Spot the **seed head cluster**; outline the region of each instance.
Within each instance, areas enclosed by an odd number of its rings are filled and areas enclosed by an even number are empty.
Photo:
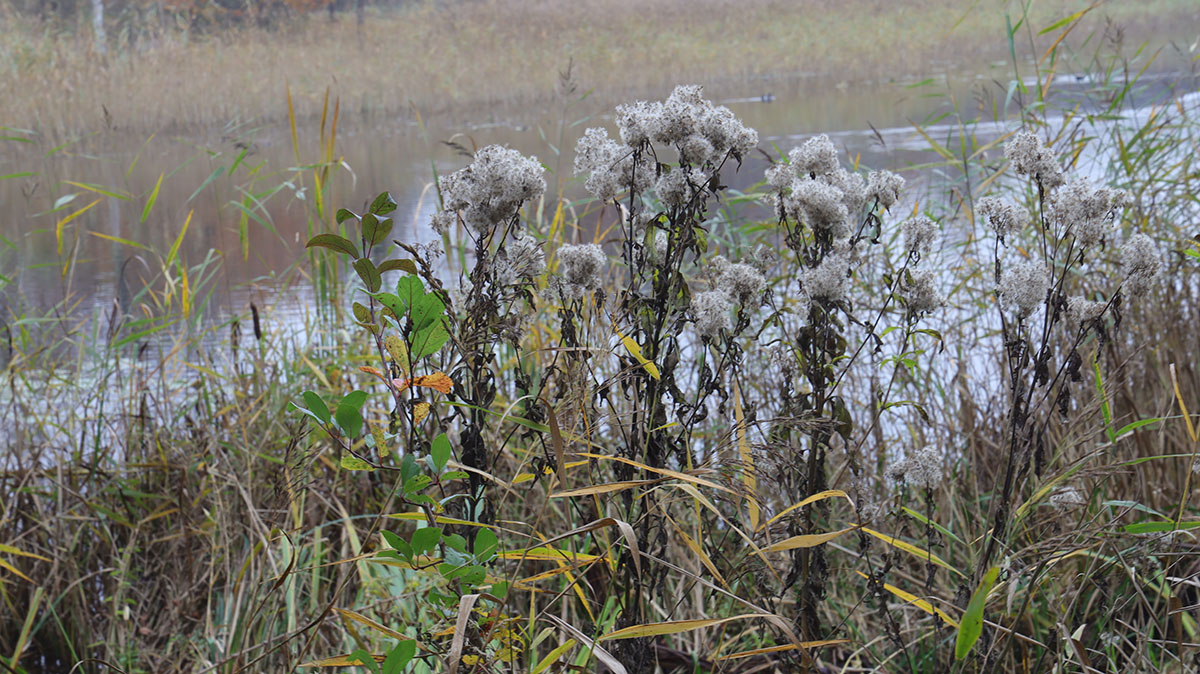
[[[1008,142],[1005,149],[1005,156],[1014,166],[1018,174],[1028,175],[1038,181],[1047,190],[1054,189],[1063,183],[1063,173],[1052,151],[1044,145],[1040,138],[1031,132],[1022,130],[1016,133]]]
[[[711,290],[697,293],[692,296],[691,307],[696,329],[701,336],[710,337],[717,335],[721,329],[727,330],[732,327],[731,314],[733,302],[728,293],[721,290]]]
[[[599,244],[567,244],[559,247],[557,255],[562,266],[561,289],[565,296],[575,298],[582,296],[586,292],[601,286],[601,276],[608,260]]]
[[[906,277],[900,288],[900,292],[910,312],[917,314],[926,313],[942,307],[945,303],[945,298],[938,290],[936,286],[936,272],[931,269],[915,269],[907,272]]]
[[[486,234],[491,228],[516,216],[523,203],[544,193],[546,187],[543,168],[536,157],[525,157],[515,150],[492,144],[479,150],[470,165],[441,179],[440,186],[443,197],[445,212],[458,213],[466,225],[480,235]],[[452,222],[452,216],[442,215],[433,222],[435,230],[442,234]]]
[[[1039,306],[1044,302],[1049,285],[1049,278],[1044,266],[1032,261],[1024,261],[1009,265],[1003,272],[998,289],[1002,306],[1012,308],[1020,319],[1026,318]]]
[[[1080,327],[1085,327],[1102,316],[1107,306],[1107,302],[1088,299],[1084,297],[1075,296],[1068,299],[1067,306],[1067,318],[1071,326]]]
[[[783,216],[805,224],[836,239],[848,238],[852,233],[852,223],[867,203],[878,204],[886,208],[895,203],[903,184],[903,178],[886,172],[872,174],[868,179],[839,167],[836,148],[827,136],[821,135],[806,141],[789,153],[789,163],[772,165],[765,173],[766,182],[776,191],[776,198]]]
[[[524,235],[507,242],[495,264],[497,281],[503,285],[514,285],[531,281],[542,274],[546,268],[544,252],[540,244],[532,236]]]
[[[995,197],[985,197],[978,202],[977,213],[986,223],[988,227],[1002,239],[1009,237],[1020,231],[1029,224],[1029,213],[1007,199]]]
[[[1121,264],[1126,275],[1126,279],[1123,287],[1128,295],[1135,297],[1143,295],[1150,289],[1162,270],[1163,263],[1157,252],[1151,239],[1144,234],[1136,233],[1129,238],[1121,249]]]
[[[934,489],[942,482],[944,475],[941,455],[936,448],[927,446],[910,452],[907,458],[890,467],[889,472],[892,478],[897,481],[904,481],[910,486],[919,489]]]
[[[901,227],[905,242],[906,250],[911,254],[926,255],[931,252],[938,233],[937,225],[927,217],[917,216],[905,221]]]
[[[809,296],[814,299],[835,303],[846,300],[850,287],[849,262],[847,254],[840,252],[834,252],[824,258],[818,266],[804,271],[802,277],[802,285]]]
[[[1050,214],[1053,221],[1073,233],[1078,244],[1086,248],[1093,246],[1104,238],[1117,214],[1126,205],[1127,197],[1123,191],[1103,187],[1093,188],[1088,179],[1084,177],[1069,181],[1052,193]]]
[[[867,184],[867,200],[876,200],[881,208],[888,209],[897,202],[905,183],[904,178],[889,171],[882,171],[873,171],[868,175]]]

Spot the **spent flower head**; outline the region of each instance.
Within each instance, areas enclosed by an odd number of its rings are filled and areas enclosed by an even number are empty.
[[[906,277],[900,287],[900,294],[909,310],[914,314],[926,313],[942,307],[945,303],[945,298],[938,290],[936,286],[936,273],[931,269],[914,269],[906,272]]]
[[[729,294],[722,290],[712,290],[693,294],[691,304],[691,311],[693,315],[697,332],[702,336],[710,337],[716,335],[722,329],[728,330],[732,327],[731,312],[733,305],[733,301]]]
[[[596,244],[567,244],[559,247],[557,255],[562,267],[562,290],[567,297],[579,297],[589,290],[593,290],[601,286],[601,275],[605,268],[607,260],[602,248]]]
[[[846,299],[850,287],[849,268],[849,261],[847,255],[841,252],[835,252],[826,256],[816,268],[806,269],[802,276],[802,283],[805,290],[810,297],[835,303]]]
[[[1051,195],[1051,219],[1074,234],[1078,243],[1085,248],[1090,247],[1104,238],[1118,211],[1125,206],[1127,196],[1124,192],[1105,187],[1093,188],[1086,176],[1069,181]]]
[[[944,477],[941,454],[936,448],[928,446],[911,451],[907,458],[892,466],[888,471],[893,479],[906,482],[910,486],[920,489],[935,489],[942,481]]]
[[[906,250],[911,254],[926,255],[931,252],[938,233],[937,225],[931,220],[924,216],[917,216],[905,221],[901,227],[904,237]]]
[[[983,218],[989,228],[1003,239],[1015,234],[1029,224],[1029,215],[1027,211],[1004,198],[994,197],[985,197],[980,200],[976,210],[979,216]]]
[[[867,199],[877,201],[880,207],[888,209],[897,202],[906,180],[902,177],[889,171],[882,170],[869,172],[867,180]]]
[[[1014,166],[1018,174],[1027,175],[1039,181],[1046,190],[1054,189],[1063,183],[1063,173],[1052,151],[1044,145],[1040,138],[1030,131],[1021,130],[1012,136],[1005,148],[1005,155]]]
[[[440,184],[446,210],[459,212],[465,224],[479,234],[486,234],[491,228],[516,216],[523,202],[543,194],[545,190],[544,170],[536,157],[525,157],[515,150],[491,144],[477,151],[472,162],[468,166],[441,179]],[[435,224],[435,229],[446,226],[444,220]]]
[[[789,162],[798,176],[820,176],[834,171],[839,168],[836,148],[827,135],[822,134],[807,140],[801,145],[789,152]]]
[[[1143,295],[1148,291],[1162,271],[1163,263],[1157,252],[1151,239],[1144,234],[1136,233],[1127,240],[1121,251],[1121,263],[1126,275],[1126,279],[1123,287],[1128,295],[1135,297]]]
[[[1067,318],[1071,326],[1080,327],[1085,327],[1101,317],[1107,306],[1107,302],[1091,300],[1084,297],[1075,296],[1068,299],[1067,306]]]
[[[1020,320],[1026,318],[1039,306],[1044,302],[1050,281],[1044,265],[1031,261],[1022,261],[1007,266],[1002,274],[998,290],[1002,306],[1013,308]]]

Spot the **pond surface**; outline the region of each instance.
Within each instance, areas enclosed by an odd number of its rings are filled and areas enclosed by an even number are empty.
[[[413,118],[381,119],[343,111],[332,152],[325,152],[333,119],[301,121],[296,130],[296,147],[287,122],[263,126],[237,124],[188,135],[155,134],[148,139],[110,128],[53,148],[32,136],[30,142],[8,142],[0,155],[0,175],[31,173],[0,180],[0,203],[6,204],[0,226],[1,309],[7,322],[16,314],[108,315],[115,305],[128,314],[144,287],[165,288],[160,269],[187,221],[176,257],[188,267],[194,310],[218,321],[247,313],[249,306],[274,307],[273,320],[287,322],[311,309],[314,294],[300,264],[312,226],[318,198],[328,213],[342,206],[360,211],[378,191],[389,190],[399,203],[393,237],[424,242],[432,235],[427,225],[434,208],[433,173],[455,171],[469,161],[459,149],[499,143],[539,157],[548,168],[548,184],[562,183],[569,199],[585,196],[570,174],[575,140],[588,126],[612,126],[611,109],[585,100],[530,113],[526,119],[449,127],[431,121],[423,128]],[[727,106],[760,134],[760,148],[774,157],[814,134],[827,132],[844,151],[843,161],[858,161],[863,167],[900,169],[938,159],[913,123],[927,124],[927,132],[943,144],[957,129],[954,116],[938,119],[957,107],[962,118],[1002,119],[974,127],[981,139],[1011,130],[1019,99],[1008,67],[998,65],[988,72],[942,81],[846,84],[820,80],[758,81],[706,88],[706,96]],[[760,179],[767,162],[763,155],[751,157],[726,182],[746,190]],[[1062,91],[1083,93],[1094,83],[1067,74],[1055,82]],[[1147,100],[1158,100],[1176,77],[1147,78]],[[328,171],[319,196],[314,175],[319,171]]]

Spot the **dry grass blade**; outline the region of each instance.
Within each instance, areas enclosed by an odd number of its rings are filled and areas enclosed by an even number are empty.
[[[794,536],[761,549],[762,554],[774,552],[796,549],[813,547],[824,544],[859,528],[857,525],[840,530],[816,534],[805,534]]]
[[[659,474],[668,477],[726,492],[732,494],[733,490],[713,482],[685,473],[664,468],[652,467],[637,461],[623,457],[602,455],[590,453],[579,453],[578,456],[604,461],[615,461],[638,468],[645,471]]]
[[[787,644],[760,648],[723,655],[716,658],[719,661],[737,659],[782,652],[792,651],[798,648],[811,649],[844,644],[851,642],[847,639],[834,639],[832,640],[821,640],[817,641],[803,642],[798,646],[795,644]]]
[[[586,647],[606,666],[615,674],[628,674],[626,668],[610,653],[593,640],[585,635],[579,630],[556,616],[547,613],[539,616],[553,623]]]

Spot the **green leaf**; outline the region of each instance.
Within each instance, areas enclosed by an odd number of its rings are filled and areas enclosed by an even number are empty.
[[[497,535],[489,529],[481,528],[476,535],[474,547],[474,553],[479,563],[484,564],[491,560],[495,555],[498,548],[499,541]]]
[[[339,225],[350,219],[359,217],[357,215],[348,209],[343,208],[336,211],[336,221]]]
[[[987,598],[999,574],[999,567],[992,567],[986,573],[973,594],[961,620],[956,640],[955,655],[957,660],[962,660],[968,655],[982,633],[983,621],[983,612],[986,605]]]
[[[452,550],[462,553],[466,553],[467,547],[466,539],[462,536],[458,534],[452,534],[444,538],[447,547]]]
[[[358,302],[354,302],[352,306],[353,314],[356,320],[361,323],[371,323],[371,317],[370,310],[364,305]]]
[[[376,215],[387,215],[397,209],[397,204],[388,192],[385,191],[377,196],[370,206],[370,212]]]
[[[378,268],[381,273],[397,270],[404,271],[410,274],[417,274],[418,270],[414,261],[410,259],[390,259],[381,263]]]
[[[1172,521],[1149,521],[1125,525],[1123,529],[1125,533],[1134,534],[1140,534],[1166,532],[1181,530],[1187,530],[1196,528],[1200,528],[1200,521],[1181,521],[1177,523]]]
[[[414,494],[426,488],[432,482],[432,478],[427,475],[417,475],[406,480],[402,486],[402,490],[406,498],[412,499]]]
[[[419,299],[424,297],[426,293],[422,282],[416,276],[410,275],[406,275],[397,280],[396,291],[396,295],[406,308],[404,312],[397,312],[398,316],[407,312],[407,308],[412,307]]]
[[[144,224],[148,218],[149,214],[157,199],[164,175],[160,173],[158,180],[143,209],[140,219],[140,224]]]
[[[352,242],[345,238],[334,234],[320,234],[311,238],[306,245],[306,248],[318,247],[323,247],[340,252],[345,253],[355,258],[359,257],[357,248]]]
[[[367,291],[373,293],[378,291],[382,284],[380,273],[373,263],[369,258],[363,257],[354,261],[353,266],[358,275],[363,281]]]
[[[393,220],[389,218],[380,219],[369,213],[362,217],[361,222],[363,238],[371,245],[375,245],[385,240],[392,229],[393,225]]]
[[[325,403],[319,395],[311,391],[303,391],[302,397],[309,410],[324,424],[328,424],[330,420],[330,411]]]
[[[415,361],[437,352],[442,348],[449,339],[450,335],[442,323],[438,323],[417,332],[412,339],[412,359]]]
[[[433,440],[431,448],[431,455],[436,469],[439,473],[446,465],[451,455],[452,447],[447,437],[444,433],[439,435]]]
[[[334,417],[339,427],[347,437],[352,438],[357,437],[362,432],[363,421],[361,409],[367,398],[367,393],[360,391],[355,391],[344,397],[335,410]]]
[[[431,326],[445,315],[445,307],[441,300],[434,294],[427,294],[417,300],[411,308],[411,318],[415,330],[421,330]]]
[[[432,551],[442,539],[442,529],[435,527],[426,527],[415,530],[411,540],[411,545],[414,555],[420,555]]]
[[[382,666],[382,674],[401,674],[408,665],[415,655],[416,647],[416,641],[411,639],[406,639],[398,642],[397,646],[390,651]]]
[[[370,472],[375,470],[375,467],[363,460],[350,454],[346,454],[341,457],[340,464],[343,469],[353,471],[365,471]]]

